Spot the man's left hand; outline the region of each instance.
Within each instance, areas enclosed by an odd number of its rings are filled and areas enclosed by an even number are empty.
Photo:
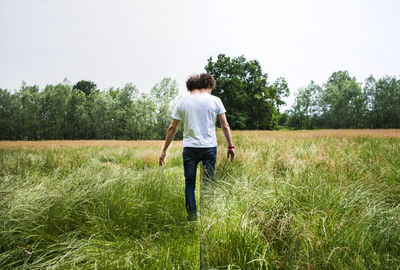
[[[227,153],[227,157],[228,159],[230,155],[230,159],[232,163],[233,162],[235,158],[235,150],[232,148],[228,148]]]

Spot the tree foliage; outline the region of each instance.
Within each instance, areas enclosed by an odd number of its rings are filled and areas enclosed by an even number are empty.
[[[289,120],[289,125],[293,127],[300,128],[305,128],[310,129],[314,128],[317,124],[316,122],[320,114],[319,101],[319,96],[321,92],[321,87],[315,84],[312,80],[307,87],[300,89],[297,93],[294,105],[292,108],[291,114]]]
[[[371,76],[367,78],[364,84],[357,82],[356,78],[350,76],[347,71],[338,71],[333,73],[322,87],[317,85],[312,81],[307,87],[298,91],[294,104],[289,112],[288,125],[292,127],[309,129],[318,128],[400,128],[400,81],[394,76],[386,76],[378,80]]]
[[[268,83],[268,75],[262,72],[261,64],[256,60],[251,60],[247,61],[245,57],[241,56],[233,58],[220,54],[214,63],[212,57],[209,58],[205,70],[214,76],[217,82],[216,88],[214,89],[213,94],[221,98],[226,108],[228,121],[233,129],[272,129],[277,126],[278,106],[285,104],[281,99],[283,96],[288,95],[288,89],[286,81],[281,77],[273,84]]]
[[[92,81],[80,80],[82,81],[78,81],[73,87],[73,90],[77,90],[81,91],[87,96],[88,96],[96,90],[97,85],[93,82]]]
[[[312,81],[305,87],[298,90],[292,108],[288,111],[279,114],[279,107],[285,104],[282,99],[289,94],[289,88],[284,78],[279,78],[273,83],[269,85],[267,74],[263,73],[259,62],[255,60],[247,61],[243,56],[232,58],[220,54],[215,62],[210,58],[205,69],[217,79],[217,87],[212,93],[221,98],[227,110],[227,116],[232,129],[273,129],[285,125],[299,129],[334,128],[400,128],[400,80],[395,76],[385,76],[377,80],[371,74],[362,85],[346,71],[333,72],[325,84],[321,86]],[[42,90],[36,85],[29,86],[24,83],[13,93],[5,89],[0,89],[0,140],[38,140],[61,139],[164,139],[166,130],[171,120],[171,110],[178,95],[178,86],[176,81],[165,77],[151,89],[149,93],[140,93],[136,86],[131,83],[119,88],[111,88],[101,91],[97,89],[95,83],[82,80],[72,86],[68,81],[53,85],[46,85]],[[180,125],[176,139],[182,138],[182,125]]]
[[[80,81],[72,87],[67,81],[54,85],[47,85],[40,91],[38,86],[28,86],[24,83],[14,94],[5,89],[0,89],[0,139],[7,140],[77,139],[164,139],[167,127],[171,119],[170,114],[178,93],[178,86],[175,80],[165,78],[154,86],[150,94],[140,93],[134,84],[128,83],[123,88],[111,88],[106,91],[98,91],[95,83],[88,81]],[[177,139],[181,138],[182,134],[178,132]]]

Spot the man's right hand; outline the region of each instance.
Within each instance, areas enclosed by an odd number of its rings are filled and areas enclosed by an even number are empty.
[[[162,151],[162,152],[159,158],[159,164],[160,168],[164,163],[165,165],[165,163],[164,159],[166,155],[166,151]]]
[[[235,158],[235,150],[232,148],[228,148],[227,155],[227,157],[228,159],[230,155],[231,157],[231,162],[233,162]]]

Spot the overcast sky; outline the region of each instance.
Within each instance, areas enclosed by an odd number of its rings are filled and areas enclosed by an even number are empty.
[[[42,89],[46,84],[62,82],[66,76],[73,84],[82,79],[94,81],[100,89],[123,86],[126,82],[133,82],[143,93],[166,76],[178,80],[182,95],[185,91],[185,80],[190,74],[203,72],[209,56],[215,58],[220,52],[232,57],[243,55],[248,59],[257,59],[261,64],[264,72],[268,73],[271,83],[278,77],[286,77],[291,93],[313,80],[320,84],[324,83],[334,71],[347,70],[361,82],[371,74],[380,77],[384,75],[400,75],[400,0],[282,0],[278,1],[246,0],[163,0],[112,0],[0,0],[0,88],[15,89],[24,81],[28,84],[38,84]]]

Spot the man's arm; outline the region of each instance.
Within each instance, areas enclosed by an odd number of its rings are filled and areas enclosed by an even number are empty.
[[[232,137],[231,136],[230,127],[227,121],[225,113],[221,113],[223,114],[218,115],[221,127],[228,144],[228,146],[227,157],[231,156],[231,162],[233,162],[235,157],[235,152],[233,148],[229,148],[232,147],[233,147]]]
[[[164,145],[162,152],[159,158],[159,166],[161,166],[165,163],[164,159],[166,155],[166,152],[177,131],[177,130],[180,120],[174,119],[173,119],[167,131],[166,139]]]

